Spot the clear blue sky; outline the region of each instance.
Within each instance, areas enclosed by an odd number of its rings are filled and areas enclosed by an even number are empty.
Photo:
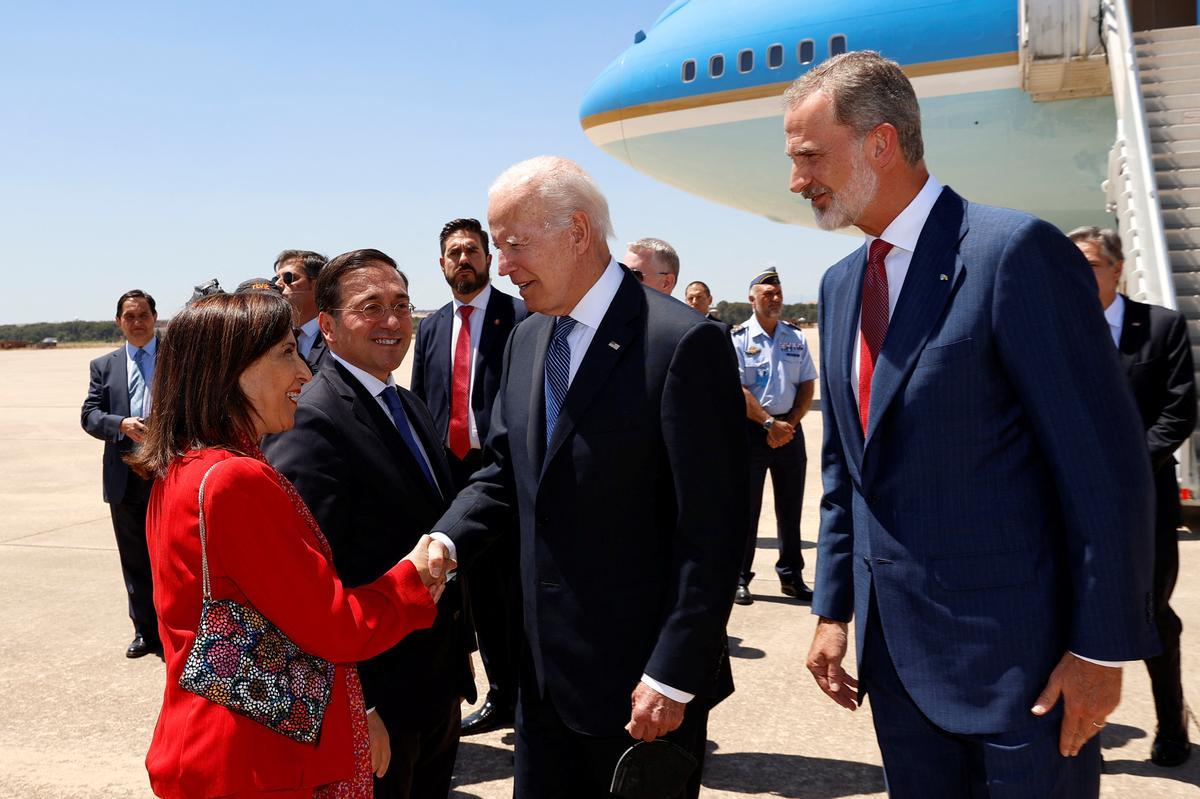
[[[315,249],[331,255],[359,247],[378,247],[393,256],[411,277],[414,302],[423,309],[441,306],[450,294],[436,267],[438,230],[455,216],[486,217],[486,188],[504,167],[535,154],[558,154],[580,161],[608,196],[618,237],[613,247],[649,234],[671,241],[682,254],[684,279],[707,280],[717,299],[744,300],[749,275],[770,261],[778,264],[788,301],[812,300],[823,269],[859,242],[855,238],[777,224],[696,198],[647,178],[591,146],[578,123],[578,104],[593,77],[655,19],[668,0],[612,0],[594,4],[547,2],[338,3],[274,2],[8,4],[0,13],[0,225],[6,290],[0,298],[0,323],[112,318],[117,295],[136,286],[155,295],[162,315],[174,314],[197,284],[215,276],[229,289],[245,278],[269,274],[274,255],[284,247]],[[786,191],[787,170],[780,131],[780,191]]]

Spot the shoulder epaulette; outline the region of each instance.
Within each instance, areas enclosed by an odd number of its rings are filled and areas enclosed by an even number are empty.
[[[742,332],[747,329],[745,325],[733,325],[730,329],[730,334],[736,334]]]

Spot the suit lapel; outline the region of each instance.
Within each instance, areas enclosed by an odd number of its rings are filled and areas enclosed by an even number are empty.
[[[948,188],[943,190],[923,228],[883,344],[873,377],[867,435],[864,444],[865,451],[887,410],[911,371],[924,345],[961,276],[963,266],[958,251],[958,244],[967,231],[964,200]]]
[[[445,364],[445,368],[439,371],[439,379],[442,384],[443,395],[448,402],[452,401],[453,365],[451,358],[454,315],[454,305],[453,301],[439,310],[437,317],[433,320],[437,326],[432,343],[432,351],[429,358],[429,364]]]
[[[548,447],[542,473],[563,443],[572,433],[577,423],[606,381],[615,364],[624,356],[639,327],[637,323],[646,317],[646,300],[641,285],[626,272],[609,309],[605,314],[596,332],[567,393]]]
[[[1126,298],[1119,347],[1119,357],[1124,372],[1128,375],[1136,361],[1139,353],[1145,345],[1149,338],[1150,329],[1149,320],[1149,307],[1142,303],[1132,301]]]
[[[534,329],[534,351],[531,365],[527,433],[527,449],[531,462],[542,466],[545,455],[545,396],[544,381],[545,357],[554,329],[555,317],[538,315],[529,320],[528,324],[541,325],[541,329]]]
[[[427,454],[431,469],[438,484],[440,496],[438,498],[444,501],[450,498],[449,490],[453,482],[445,457],[438,457],[443,448],[434,429],[427,421],[427,412],[415,405],[420,401],[407,390],[400,390],[399,395],[415,435]],[[428,483],[422,472],[421,477],[422,482]]]
[[[340,383],[339,392],[351,403],[353,416],[374,434],[388,452],[390,462],[409,478],[410,483],[422,486],[426,496],[435,500],[440,498],[423,474],[392,420],[366,388],[337,362],[332,360]],[[414,431],[418,428],[412,414],[407,414]]]
[[[129,417],[131,410],[128,381],[129,377],[127,366],[126,346],[123,342],[122,347],[112,354],[113,362],[110,372],[114,398],[112,412],[123,417]]]
[[[506,336],[502,336],[501,332],[507,333],[511,328],[512,310],[511,303],[504,303],[507,297],[494,288],[484,311],[484,317],[476,353],[474,368],[475,379],[471,404],[474,410],[483,407],[482,379],[487,359],[492,351],[498,346],[503,346]]]
[[[836,418],[847,421],[841,432],[843,438],[850,446],[850,451],[861,461],[863,446],[863,436],[853,382],[855,378],[853,357],[858,333],[862,291],[867,259],[867,248],[865,244],[853,256],[852,268],[847,276],[835,306],[844,311],[837,321],[831,341],[831,360],[840,365],[843,378],[837,386],[830,386],[835,395],[831,400],[842,407]]]

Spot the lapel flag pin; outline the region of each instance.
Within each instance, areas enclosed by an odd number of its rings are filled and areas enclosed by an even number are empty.
[[[497,319],[494,319],[493,323],[495,326],[499,326],[501,324],[501,320],[499,318],[495,318]]]
[[[948,281],[949,279],[948,275],[943,273],[939,275],[939,279],[942,281]]]
[[[614,350],[618,350],[620,349],[620,345],[615,341],[609,341],[608,346]]]

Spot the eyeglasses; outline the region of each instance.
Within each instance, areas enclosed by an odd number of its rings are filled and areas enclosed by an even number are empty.
[[[340,311],[359,314],[365,319],[373,322],[380,321],[390,314],[395,314],[396,318],[403,319],[410,318],[416,307],[409,301],[390,306],[378,303],[369,303],[359,309],[349,308],[335,308],[331,311]]]
[[[644,282],[646,273],[637,269],[630,269],[629,271],[634,275],[639,282]],[[650,274],[661,276],[664,276],[673,273],[667,272],[655,272]]]

